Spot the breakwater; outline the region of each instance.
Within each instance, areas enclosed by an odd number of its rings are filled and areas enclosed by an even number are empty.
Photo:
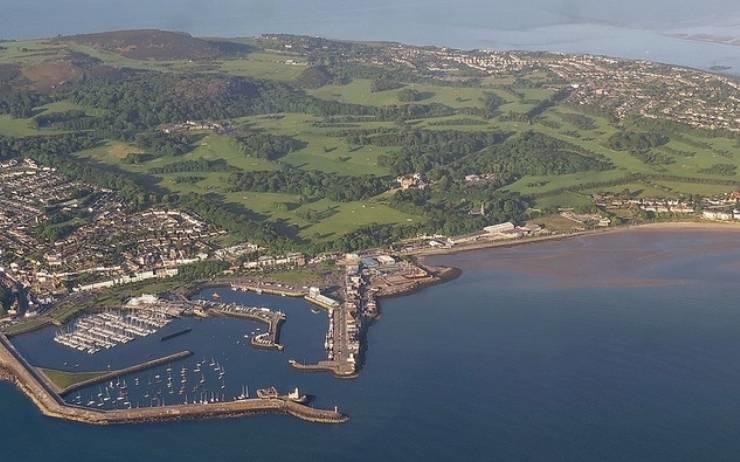
[[[250,337],[250,344],[256,348],[277,350],[281,352],[284,348],[279,342],[279,330],[280,326],[286,319],[285,314],[279,311],[274,311],[267,308],[259,307],[247,307],[238,305],[208,302],[208,313],[247,319],[264,323],[267,325],[267,331]]]
[[[242,291],[250,291],[259,294],[277,295],[281,296],[296,297],[302,297],[307,294],[307,290],[282,287],[277,287],[273,285],[258,284],[252,283],[245,283],[236,281],[229,284],[231,288]]]
[[[184,329],[174,333],[163,336],[160,340],[162,341],[166,341],[186,334],[191,332],[193,330],[190,328],[186,329]]]
[[[59,391],[60,396],[64,396],[74,391],[87,387],[87,386],[112,380],[122,376],[138,372],[176,361],[194,355],[191,351],[186,350],[169,355],[122,369],[105,373],[97,377],[71,385]]]
[[[355,367],[350,367],[347,363],[334,360],[322,360],[312,364],[304,364],[292,359],[288,361],[291,367],[299,371],[306,372],[331,372],[335,377],[347,379],[357,378],[359,375]]]
[[[128,409],[99,410],[73,405],[65,402],[49,381],[26,361],[4,335],[0,334],[0,377],[13,382],[25,394],[29,397],[44,415],[60,419],[96,425],[155,422],[190,419],[236,417],[256,414],[273,413],[289,415],[311,422],[322,423],[341,423],[347,421],[348,417],[337,410],[318,409],[298,403],[282,397],[266,399],[248,399],[217,403],[177,405]]]

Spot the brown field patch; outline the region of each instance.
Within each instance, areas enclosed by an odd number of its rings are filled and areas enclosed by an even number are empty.
[[[141,152],[138,148],[122,143],[112,143],[108,149],[108,155],[117,159],[121,159],[125,158],[128,154]]]
[[[30,83],[31,88],[38,91],[48,91],[66,83],[79,81],[84,75],[83,70],[79,67],[69,62],[58,61],[31,65],[22,68],[21,73]]]

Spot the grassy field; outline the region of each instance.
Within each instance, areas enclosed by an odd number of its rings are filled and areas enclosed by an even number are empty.
[[[320,283],[322,279],[321,274],[313,270],[301,269],[295,269],[297,270],[267,272],[262,275],[263,278],[272,281],[297,286],[307,286]]]
[[[306,114],[287,113],[274,117],[257,116],[240,118],[235,121],[241,125],[274,133],[294,137],[305,142],[307,147],[290,153],[279,160],[293,166],[308,170],[318,170],[346,175],[362,175],[366,174],[387,175],[389,170],[378,165],[377,160],[378,156],[391,153],[395,149],[372,146],[356,147],[350,146],[344,138],[327,136],[338,129],[331,128],[322,128],[315,125],[324,119]],[[394,126],[389,122],[363,122],[357,127],[368,129]]]
[[[397,97],[402,89],[398,89],[375,92],[371,91],[371,79],[356,79],[345,85],[327,85],[318,89],[309,91],[311,94],[321,98],[355,104],[379,106],[402,104]],[[481,107],[486,89],[470,87],[459,87],[414,83],[410,83],[403,88],[416,90],[423,96],[419,103],[440,103],[454,108],[471,107]]]
[[[302,204],[300,197],[292,194],[248,192],[230,192],[226,187],[227,172],[189,172],[158,175],[160,185],[171,191],[181,193],[193,192],[202,194],[213,192],[222,194],[226,202],[238,204],[252,210],[265,217],[297,227],[301,237],[322,241],[333,239],[371,224],[400,224],[416,222],[420,217],[411,216],[387,206],[383,200],[375,199],[359,202],[335,202],[328,199]],[[248,118],[239,122],[298,137],[308,143],[308,147],[288,155],[280,161],[304,169],[313,169],[349,175],[369,174],[388,174],[385,170],[376,165],[377,156],[388,151],[370,146],[351,152],[351,159],[344,159],[341,153],[349,152],[349,147],[343,139],[330,138],[320,134],[321,130],[310,126],[310,121],[304,121],[305,115],[288,115],[282,119]],[[279,168],[280,163],[250,157],[244,154],[232,139],[225,136],[212,134],[204,137],[191,152],[178,156],[164,156],[138,164],[130,164],[123,161],[129,154],[140,152],[135,146],[117,142],[112,142],[78,154],[82,157],[94,159],[135,173],[151,174],[151,169],[182,160],[207,159],[224,159],[232,166],[244,171],[267,171]],[[196,182],[176,183],[177,176],[195,176],[199,178]],[[304,219],[310,211],[318,213],[322,218],[320,222],[311,222]],[[328,152],[322,147],[331,143],[332,150]]]
[[[45,133],[49,133],[52,131],[45,130],[43,131],[33,128],[31,119],[17,119],[5,114],[0,114],[0,135],[4,136],[15,137],[31,136]]]
[[[56,113],[73,110],[78,110],[85,111],[86,114],[90,116],[97,117],[104,115],[107,111],[103,109],[80,105],[68,100],[60,100],[39,107],[38,109],[40,114]]]
[[[19,137],[41,135],[50,135],[64,133],[66,131],[48,128],[40,129],[34,127],[32,118],[15,118],[6,114],[0,114],[0,136]],[[72,110],[83,110],[90,116],[101,116],[105,111],[99,109],[81,106],[67,100],[61,100],[34,108],[36,115],[67,111]]]
[[[57,389],[59,391],[63,390],[73,385],[89,380],[95,379],[107,373],[108,372],[79,372],[79,373],[55,370],[51,369],[39,368],[38,370],[49,379],[49,380]]]
[[[736,189],[727,182],[740,181],[740,150],[737,140],[707,137],[687,129],[684,133],[672,135],[669,144],[652,149],[658,160],[609,149],[609,139],[623,127],[603,117],[587,115],[594,126],[586,127],[572,115],[583,115],[577,107],[562,105],[549,109],[531,123],[510,120],[509,113],[525,113],[553,95],[552,76],[542,70],[523,75],[501,75],[486,77],[470,86],[454,83],[406,82],[404,88],[419,91],[421,104],[439,103],[460,111],[453,116],[404,121],[405,125],[432,130],[484,131],[498,130],[516,133],[533,130],[569,143],[608,161],[615,167],[611,170],[582,172],[563,175],[524,176],[503,189],[533,196],[537,207],[587,205],[594,192],[627,190],[642,197],[658,197],[691,194],[713,195]],[[398,224],[415,223],[423,218],[403,213],[389,207],[382,196],[359,202],[337,203],[327,199],[307,203],[295,194],[242,192],[229,191],[226,179],[230,172],[193,172],[153,175],[151,170],[184,160],[223,159],[235,170],[256,172],[276,170],[287,165],[304,170],[316,170],[350,176],[369,175],[390,175],[390,170],[379,162],[380,156],[392,157],[402,150],[401,146],[354,146],[335,133],[342,129],[329,127],[323,118],[303,112],[243,117],[232,121],[237,128],[249,128],[293,137],[305,143],[305,147],[272,161],[251,157],[229,136],[204,133],[190,152],[177,156],[161,156],[136,164],[126,161],[128,155],[141,153],[135,145],[112,141],[77,155],[136,173],[149,175],[164,189],[179,193],[218,193],[228,202],[241,205],[264,217],[296,227],[301,237],[326,242],[370,224]],[[112,66],[171,72],[219,73],[288,82],[296,79],[306,67],[306,57],[292,51],[261,50],[236,58],[220,58],[207,61],[189,60],[165,61],[137,60],[81,44],[51,40],[4,42],[0,55],[0,63],[18,63],[45,77],[39,65],[53,63],[73,51],[87,54]],[[371,79],[355,79],[344,85],[329,85],[307,92],[315,97],[347,103],[375,106],[398,105],[400,89],[371,92]],[[30,119],[15,119],[0,114],[0,135],[18,137],[59,132],[34,129]],[[79,106],[64,99],[38,108],[38,114],[82,109],[91,116],[101,116],[105,110]],[[504,101],[490,119],[468,114],[474,109],[482,109],[488,92],[496,94]],[[392,121],[364,121],[348,124],[347,129],[398,128],[400,123]],[[708,173],[718,166],[731,167],[726,175]]]
[[[730,185],[720,184],[729,180],[740,182],[740,175],[729,176],[708,174],[701,171],[716,164],[729,164],[737,166],[740,172],[740,152],[735,141],[725,138],[707,138],[696,132],[687,131],[681,134],[671,136],[670,143],[652,150],[672,159],[672,163],[650,164],[627,152],[615,151],[608,147],[608,139],[619,130],[604,118],[588,115],[594,122],[595,128],[588,130],[580,129],[562,118],[559,114],[576,112],[573,108],[561,106],[554,110],[547,111],[541,121],[527,127],[520,123],[503,122],[497,126],[505,130],[520,131],[527,128],[535,130],[575,145],[609,160],[616,168],[607,171],[547,176],[525,176],[506,188],[525,194],[541,195],[571,188],[575,191],[582,191],[584,185],[624,179],[624,183],[613,186],[603,186],[587,189],[591,192],[600,191],[619,191],[626,189],[637,191],[644,197],[656,197],[696,194],[710,195],[732,191],[734,187]],[[653,181],[635,184],[633,174],[651,175],[666,175],[707,180],[706,184],[676,181]],[[538,200],[537,204],[543,203],[565,205],[576,196],[558,193]],[[552,126],[553,121],[558,127]]]
[[[384,106],[404,103],[400,102],[398,96],[403,89],[412,89],[417,91],[422,95],[418,103],[439,103],[456,109],[467,108],[482,108],[487,93],[494,93],[506,102],[500,106],[499,110],[504,113],[513,112],[525,112],[532,108],[539,102],[548,98],[554,93],[550,90],[522,88],[515,93],[497,86],[482,86],[478,87],[445,85],[437,85],[425,83],[408,83],[401,89],[372,92],[371,87],[372,81],[368,79],[356,79],[345,85],[327,85],[308,93],[320,98],[354,104],[378,106]]]
[[[257,52],[249,54],[246,58],[224,60],[219,63],[218,70],[231,75],[243,76],[264,79],[287,81],[295,79],[306,68],[305,59],[299,56],[273,52]]]

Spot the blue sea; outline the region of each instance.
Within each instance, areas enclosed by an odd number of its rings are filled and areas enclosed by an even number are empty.
[[[454,281],[382,303],[382,317],[369,330],[367,360],[358,379],[348,381],[290,370],[287,359],[312,360],[321,358],[327,318],[300,300],[219,290],[224,300],[281,308],[287,315],[282,337],[285,352],[256,351],[243,339],[260,325],[235,319],[181,320],[167,326],[162,334],[191,326],[192,332],[163,343],[153,336],[92,356],[63,349],[51,341],[53,330],[41,331],[15,338],[15,343],[35,365],[86,370],[129,365],[146,358],[188,348],[196,354],[172,366],[193,368],[193,362],[218,362],[226,370],[226,394],[273,384],[282,389],[300,386],[322,407],[338,406],[352,417],[347,424],[329,426],[306,423],[287,416],[258,416],[236,419],[97,428],[47,419],[10,385],[0,383],[0,447],[3,461],[105,462],[125,460],[322,461],[521,461],[542,462],[736,461],[740,452],[740,366],[740,307],[737,302],[737,280],[740,273],[740,232],[691,230],[641,230],[433,258],[430,263],[460,266],[464,274]],[[99,390],[96,386],[82,392],[85,401]],[[141,383],[147,382],[153,372],[141,372]]]

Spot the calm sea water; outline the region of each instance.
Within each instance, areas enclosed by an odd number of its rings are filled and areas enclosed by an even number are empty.
[[[369,332],[368,362],[357,381],[340,381],[325,375],[302,375],[288,369],[287,358],[312,359],[320,356],[327,317],[298,300],[223,292],[225,298],[280,307],[288,314],[283,337],[285,353],[257,351],[243,344],[243,336],[258,325],[236,320],[177,321],[192,326],[194,332],[161,344],[148,338],[93,357],[66,351],[49,342],[51,332],[41,331],[15,340],[35,365],[80,364],[78,369],[126,365],[151,355],[190,347],[196,354],[189,361],[213,357],[225,366],[229,390],[273,384],[286,388],[297,384],[317,396],[317,406],[338,405],[353,417],[349,423],[337,426],[314,425],[283,416],[260,416],[242,419],[96,428],[43,418],[27,399],[6,384],[0,386],[0,446],[7,461],[117,461],[121,460],[236,461],[264,460],[427,461],[469,460],[474,461],[735,461],[740,450],[740,366],[740,308],[737,301],[737,276],[740,269],[740,233],[697,231],[641,231],[437,258],[434,262],[458,265],[465,271],[458,280],[409,296],[383,302],[383,317]]]
[[[414,44],[477,48],[511,49],[593,53],[663,62],[706,69],[715,65],[730,66],[733,73],[740,74],[740,47],[719,44],[691,42],[662,35],[673,32],[708,33],[721,36],[740,37],[740,7],[732,0],[703,0],[699,9],[695,0],[622,0],[618,2],[582,0],[456,0],[370,0],[362,1],[330,0],[215,0],[211,1],[191,0],[64,0],[62,9],[59,0],[0,0],[0,38],[33,38],[119,29],[154,28],[185,31],[204,36],[248,36],[271,32],[318,35],[333,38],[359,40],[393,40]]]

